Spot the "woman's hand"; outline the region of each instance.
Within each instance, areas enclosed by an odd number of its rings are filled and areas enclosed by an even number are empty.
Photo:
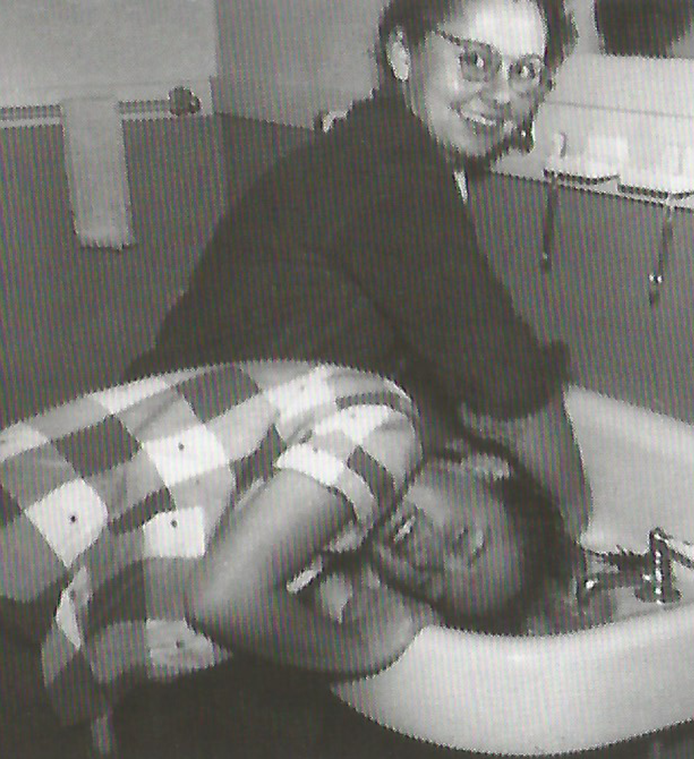
[[[402,596],[402,600],[408,609],[417,632],[427,627],[444,625],[444,618],[427,603],[414,598],[406,596]]]
[[[440,616],[427,604],[403,594],[384,583],[369,562],[365,561],[350,570],[332,573],[320,579],[307,596],[307,600],[318,612],[350,629],[371,651],[375,661],[379,661],[378,670],[398,658],[420,629],[442,622]]]
[[[501,420],[478,416],[465,407],[460,410],[461,421],[478,435],[503,446],[512,457],[551,498],[556,505],[563,519],[566,531],[576,541],[587,527],[592,511],[592,498],[590,486],[583,469],[580,451],[574,437],[572,426],[564,407],[563,394],[559,393],[547,405],[526,417],[512,420]]]
[[[425,627],[441,623],[441,618],[430,605],[411,597],[406,596],[386,585],[377,588],[368,588],[356,590],[353,596],[344,608],[342,619],[343,623],[356,625],[363,632],[371,629],[375,632],[391,625],[398,626],[409,632],[412,636]]]
[[[382,583],[379,588],[363,587],[356,588],[354,594],[343,610],[342,623],[354,627],[360,638],[368,642],[375,655],[381,658],[382,663],[380,669],[394,662],[405,650],[419,631],[427,627],[442,623],[441,618],[430,605],[405,595]]]
[[[385,586],[377,588],[368,588],[358,589],[343,611],[342,624],[353,628],[358,636],[372,652],[373,661],[380,660],[378,669],[388,666],[401,655],[420,629],[410,609],[400,594]]]

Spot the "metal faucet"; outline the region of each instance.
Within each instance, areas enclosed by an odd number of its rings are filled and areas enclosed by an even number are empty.
[[[680,600],[681,595],[675,584],[675,580],[672,571],[672,563],[676,562],[690,569],[694,569],[694,544],[673,538],[661,528],[656,528],[649,534],[649,551],[647,555],[647,566],[642,578],[642,583],[636,592],[638,598],[645,601],[661,603],[672,603]]]
[[[583,564],[576,579],[576,596],[579,606],[585,604],[597,593],[618,588],[629,587],[637,587],[641,582],[646,566],[646,560],[645,555],[626,552],[602,553],[588,550],[584,552]]]
[[[649,547],[647,552],[643,554],[625,552],[610,554],[586,553],[599,564],[598,571],[586,572],[577,581],[576,592],[579,604],[586,602],[592,595],[600,591],[624,587],[634,587],[636,596],[646,602],[665,604],[675,603],[680,600],[681,594],[677,588],[671,566],[675,562],[694,570],[694,544],[673,538],[660,527],[656,527],[649,533]]]

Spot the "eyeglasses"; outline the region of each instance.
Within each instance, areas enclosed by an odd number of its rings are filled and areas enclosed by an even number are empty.
[[[419,533],[420,540],[424,539],[438,546],[443,551],[448,554],[459,553],[471,559],[475,558],[483,549],[486,541],[484,532],[474,526],[465,525],[457,532],[447,532],[439,527],[424,510],[410,504],[410,507],[396,513],[391,520],[391,542],[397,548],[401,548],[407,544],[415,531]]]
[[[490,84],[498,74],[502,66],[504,59],[501,53],[491,45],[479,41],[462,39],[443,30],[435,29],[434,34],[458,46],[460,50],[458,61],[462,75],[468,81],[481,84]],[[519,96],[529,96],[548,80],[548,67],[541,56],[532,54],[521,57],[511,63],[508,70],[509,87]]]

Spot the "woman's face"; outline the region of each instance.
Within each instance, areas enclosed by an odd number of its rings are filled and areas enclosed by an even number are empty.
[[[449,613],[465,616],[481,616],[499,610],[520,592],[523,567],[523,540],[501,499],[487,483],[464,467],[457,464],[435,463],[425,467],[410,487],[392,521],[386,538],[374,546],[375,558],[386,575],[430,603],[443,605]]]
[[[546,46],[546,30],[542,14],[533,0],[473,0],[463,4],[412,50],[407,48],[407,41],[396,36],[390,48],[390,60],[396,77],[402,81],[405,97],[411,109],[427,127],[431,135],[455,158],[482,159],[494,153],[522,122],[527,120],[539,103],[541,88],[529,86],[534,67],[543,60]],[[407,55],[406,66],[397,66],[397,44],[402,44],[401,57]]]

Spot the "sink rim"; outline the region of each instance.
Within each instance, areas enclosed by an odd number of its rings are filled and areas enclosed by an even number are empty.
[[[652,613],[632,615],[586,629],[552,635],[512,637],[433,627],[422,630],[397,663],[370,678],[334,685],[336,695],[375,722],[415,738],[440,745],[477,752],[527,756],[588,750],[628,740],[694,719],[694,602],[652,607]],[[664,461],[681,465],[685,483],[694,481],[694,428],[686,423],[574,386],[567,392],[566,403],[596,496],[596,512],[582,541],[590,548],[611,550],[618,546],[644,551],[648,531],[657,525],[685,539],[682,529],[684,493],[676,471],[658,466]],[[655,494],[661,486],[679,487],[680,503],[670,498],[671,513],[653,514],[650,501],[640,510],[630,510],[627,516],[605,506],[622,494],[629,505],[630,486],[642,497],[642,489]],[[606,444],[625,468],[620,474],[606,464],[604,452]],[[642,482],[644,461],[653,465],[653,477]],[[694,513],[686,512],[694,537]]]

